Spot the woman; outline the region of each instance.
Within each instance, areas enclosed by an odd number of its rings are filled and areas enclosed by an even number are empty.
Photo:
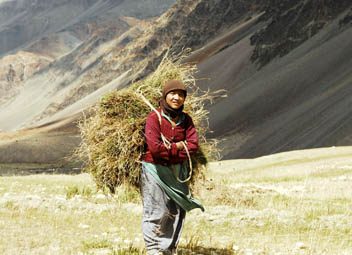
[[[192,120],[190,116],[183,112],[184,103],[187,95],[186,89],[183,83],[177,80],[170,80],[164,84],[159,108],[149,114],[146,121],[145,132],[146,148],[142,163],[141,189],[143,204],[143,215],[142,226],[144,238],[148,255],[155,254],[175,254],[185,217],[186,211],[196,208],[204,209],[200,203],[191,196],[186,182],[185,181],[189,176],[187,165],[188,161],[188,156],[187,151],[191,155],[198,150],[198,137]]]

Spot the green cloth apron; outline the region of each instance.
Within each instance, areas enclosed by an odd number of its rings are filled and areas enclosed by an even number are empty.
[[[193,209],[199,208],[204,212],[204,208],[202,205],[197,199],[193,198],[189,190],[187,183],[183,183],[177,180],[177,175],[180,180],[186,180],[188,173],[188,168],[183,164],[177,164],[170,166],[166,166],[145,162],[141,162],[148,171],[155,179],[160,186],[172,200],[174,200],[180,207],[186,211],[189,211]]]

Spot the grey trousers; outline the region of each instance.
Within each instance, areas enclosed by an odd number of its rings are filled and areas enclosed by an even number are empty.
[[[186,212],[181,208],[172,200],[166,194],[156,181],[154,177],[142,166],[141,183],[141,189],[143,208],[142,229],[147,252],[148,255],[161,254],[173,254],[178,244],[183,225],[185,218]]]

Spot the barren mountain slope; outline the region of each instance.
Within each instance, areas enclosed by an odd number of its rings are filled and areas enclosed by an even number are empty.
[[[14,55],[9,55],[0,59],[0,106],[12,98],[22,89],[23,83],[37,72],[43,68],[49,65],[52,60],[51,58],[43,55],[35,54],[28,52],[20,51]]]
[[[209,0],[179,1],[158,19],[145,21],[129,17],[114,18],[117,13],[127,15],[119,7],[124,6],[134,15],[143,7],[138,0],[123,3],[107,11],[110,1],[99,1],[91,11],[106,14],[103,18],[86,13],[81,21],[73,22],[58,37],[73,36],[79,41],[77,45],[59,50],[55,60],[24,83],[20,93],[10,102],[0,107],[0,117],[6,121],[0,123],[0,129],[9,130],[51,123],[59,123],[93,104],[106,91],[128,85],[131,80],[143,78],[154,70],[168,49],[176,53],[189,46],[194,51],[186,61],[198,62],[200,87],[215,89],[224,88],[228,90],[228,97],[218,99],[210,108],[210,124],[213,131],[212,137],[228,139],[222,143],[224,157],[252,157],[290,149],[349,144],[351,140],[351,122],[349,118],[351,106],[351,2],[320,1],[316,6],[312,0],[278,1]],[[46,40],[55,47],[55,34],[28,45],[28,49],[40,54],[48,55],[48,51],[41,49]],[[69,45],[70,37],[62,45]],[[40,133],[36,133],[35,139],[40,139]]]
[[[9,120],[5,123],[0,123],[0,128],[4,130],[11,130],[33,125],[38,121],[57,112],[111,82],[127,71],[133,68],[135,76],[127,77],[131,80],[136,77],[140,78],[148,74],[156,67],[165,51],[171,47],[176,53],[182,46],[196,48],[201,46],[205,41],[209,41],[218,32],[232,26],[234,22],[239,23],[260,9],[254,5],[255,1],[246,2],[216,1],[207,3],[199,0],[187,4],[179,2],[152,24],[153,26],[146,30],[142,23],[138,23],[125,32],[109,34],[111,27],[101,28],[103,32],[98,31],[66,55],[58,59],[47,68],[41,71],[34,77],[26,82],[22,91],[12,101],[0,109],[0,115]],[[129,2],[128,8],[132,8],[133,2]],[[34,101],[29,95],[37,95]],[[24,103],[27,110],[22,110]],[[122,22],[129,23],[124,18]],[[122,86],[116,83],[116,87]],[[82,104],[82,108],[87,107]]]
[[[78,85],[70,94],[72,98],[66,98],[64,103],[59,105],[59,110],[66,106],[65,102],[73,103],[74,102],[96,89],[103,84],[108,84],[125,72],[132,70],[135,79],[142,79],[156,68],[165,53],[169,50],[173,53],[178,53],[187,47],[194,49],[199,48],[222,32],[226,32],[228,28],[240,25],[246,21],[251,15],[255,15],[260,11],[260,7],[256,6],[256,1],[236,2],[226,0],[205,2],[207,1],[193,0],[195,1],[179,1],[164,14],[148,27],[144,27],[145,31],[142,29],[134,27],[122,35],[116,42],[116,46],[111,52],[107,53],[103,56],[83,79],[84,83],[84,87]],[[77,93],[78,89],[84,93]]]
[[[239,42],[201,64],[199,76],[203,77],[210,73],[211,81],[203,81],[203,86],[219,88],[222,83],[228,91],[228,98],[221,100],[211,107],[211,126],[214,131],[213,136],[227,138],[223,143],[225,158],[252,157],[295,149],[352,144],[352,121],[351,117],[352,105],[352,26],[347,24],[342,26],[340,21],[347,17],[345,11],[333,21],[328,23],[312,37],[284,56],[276,59],[258,70],[250,60],[254,48],[250,44],[250,37],[246,37]]]
[[[8,52],[24,46],[36,39],[42,38],[53,33],[69,29],[74,25],[78,23],[91,21],[93,20],[98,23],[102,20],[113,19],[119,16],[135,16],[141,18],[145,18],[159,14],[166,10],[174,1],[172,0],[163,1],[159,0],[152,0],[144,1],[132,0],[127,1],[121,0],[101,0],[99,1],[89,0],[14,0],[11,0],[0,3],[0,39],[0,56]],[[144,7],[146,3],[149,8]]]
[[[174,1],[165,1],[151,0],[146,2],[150,8],[144,8],[139,0],[126,2],[118,1],[99,1],[88,7],[82,3],[73,1],[68,3],[64,2],[38,2],[30,8],[20,1],[14,1],[13,5],[20,10],[24,9],[30,18],[35,18],[38,13],[46,13],[49,9],[59,15],[62,8],[70,8],[71,4],[81,5],[85,10],[71,19],[62,20],[65,24],[58,33],[47,34],[51,31],[40,33],[41,39],[34,41],[29,40],[24,42],[27,46],[27,50],[34,54],[47,56],[53,58],[49,66],[40,70],[30,79],[23,81],[19,84],[10,84],[5,79],[6,87],[12,88],[11,97],[7,97],[6,104],[1,105],[0,116],[8,121],[0,123],[0,129],[7,130],[12,130],[30,126],[42,119],[62,109],[119,77],[123,73],[111,74],[107,79],[104,72],[94,71],[94,67],[100,63],[104,58],[110,58],[109,53],[113,50],[120,49],[140,35],[146,25],[144,21],[140,21],[136,18],[130,18],[122,15],[134,15],[138,17],[147,18],[158,15]],[[22,88],[15,90],[13,85]],[[52,30],[57,29],[56,25]],[[87,104],[81,107],[86,108]],[[120,85],[116,83],[115,87]]]
[[[2,19],[0,25],[0,36],[2,39],[0,45],[0,56],[17,48],[25,45],[35,39],[38,39],[48,34],[56,32],[78,17],[88,9],[93,6],[96,1],[88,0],[82,0],[66,1],[68,0],[53,1],[15,0],[0,3],[0,11]]]

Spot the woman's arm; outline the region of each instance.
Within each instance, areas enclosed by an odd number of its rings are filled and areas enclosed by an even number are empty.
[[[161,133],[159,120],[156,114],[154,112],[150,114],[149,114],[146,121],[145,131],[145,135],[147,146],[153,157],[158,158],[162,158],[168,160],[170,157],[170,151],[171,150],[166,147],[161,139]]]
[[[185,128],[186,138],[185,140],[187,148],[190,154],[191,155],[197,152],[197,151],[199,147],[198,141],[198,137],[196,129],[192,120],[190,116],[186,115],[187,120],[187,124]],[[185,149],[181,149],[178,153],[178,156],[183,159],[187,159],[187,157],[188,157]]]

